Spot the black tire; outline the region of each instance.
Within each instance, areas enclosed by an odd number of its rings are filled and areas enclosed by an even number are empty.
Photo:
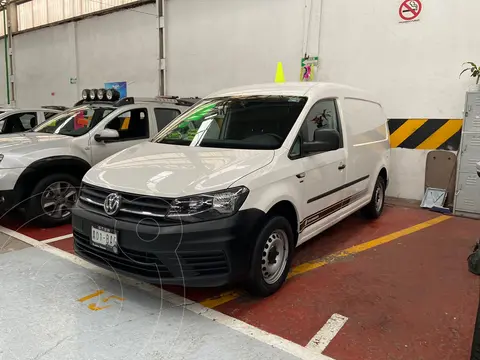
[[[287,219],[281,216],[274,216],[268,218],[266,222],[258,234],[251,258],[252,259],[246,285],[247,291],[252,295],[262,297],[266,297],[271,295],[281,288],[286,279],[290,269],[294,250],[294,237],[291,225]],[[284,270],[276,281],[272,283],[268,283],[264,278],[262,267],[262,258],[267,242],[276,229],[286,234],[288,247],[288,252],[286,256],[286,264]]]
[[[383,177],[379,176],[376,181],[371,200],[362,210],[362,214],[366,217],[370,219],[376,219],[380,217],[383,211],[385,200],[385,195],[386,183]],[[377,195],[380,191],[381,201],[381,206],[377,206]]]
[[[63,182],[71,184],[73,188],[77,191],[76,197],[78,197],[78,191],[80,183],[80,179],[68,174],[53,174],[43,178],[37,182],[32,191],[26,207],[26,216],[28,221],[32,220],[35,223],[41,226],[50,227],[62,225],[71,222],[71,213],[67,216],[60,218],[55,218],[45,213],[42,207],[42,195],[49,186],[57,182]]]

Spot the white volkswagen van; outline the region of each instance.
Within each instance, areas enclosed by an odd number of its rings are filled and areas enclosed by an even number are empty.
[[[214,93],[171,122],[152,140],[119,152],[91,168],[84,177],[77,206],[73,211],[74,242],[76,254],[98,265],[137,277],[147,282],[191,286],[217,286],[232,282],[242,282],[254,294],[268,296],[280,288],[287,277],[295,248],[359,209],[369,218],[378,218],[382,213],[389,172],[389,136],[386,117],[379,102],[364,91],[341,85],[322,83],[288,83],[249,86]]]

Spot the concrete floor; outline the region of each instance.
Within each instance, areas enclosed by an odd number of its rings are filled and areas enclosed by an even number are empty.
[[[8,252],[19,250],[30,247],[29,246],[29,245],[12,237],[10,237],[0,233],[0,254],[2,254]]]
[[[388,205],[382,218],[372,222],[354,215],[298,248],[294,259],[292,276],[278,293],[267,299],[255,299],[235,288],[189,289],[170,287],[166,289],[228,316],[302,347],[308,347],[334,316],[342,316],[347,319],[324,345],[321,353],[335,360],[413,360],[450,360],[468,359],[478,298],[479,278],[468,272],[466,259],[480,234],[480,221],[462,218],[448,217],[417,208]],[[261,356],[287,358],[291,356],[262,343],[250,345],[251,339],[219,324],[204,325],[205,319],[196,320],[196,314],[190,314],[187,328],[179,327],[179,308],[171,305],[161,308],[165,318],[150,314],[160,311],[158,300],[151,300],[138,289],[130,288],[127,296],[121,295],[118,284],[97,274],[60,261],[28,248],[0,255],[0,268],[13,279],[0,287],[9,289],[0,295],[0,323],[8,310],[10,319],[21,314],[12,337],[0,333],[0,349],[9,349],[2,342],[25,334],[29,338],[34,335],[50,315],[59,312],[52,304],[61,303],[74,314],[67,331],[56,322],[50,336],[50,348],[63,338],[57,334],[76,334],[64,341],[82,354],[89,345],[102,355],[107,347],[104,342],[122,350],[114,355],[127,351],[138,351],[141,344],[147,344],[141,355],[170,351],[169,343],[161,343],[165,332],[178,332],[178,350],[172,350],[172,358],[181,358],[197,352],[210,351],[221,359],[236,356],[239,360]],[[13,221],[3,221],[2,225],[14,230],[32,243],[48,244],[63,253],[72,252],[71,228],[41,229],[29,226],[21,226]],[[119,329],[133,329],[140,322],[144,320],[150,330],[155,326],[154,343],[144,339],[152,332],[142,330],[140,345],[116,331],[113,339],[108,324],[116,324]],[[102,307],[112,302],[112,307],[94,312],[88,308],[91,302],[79,303],[76,299],[98,290],[105,289],[102,300],[113,294],[128,299],[94,302],[93,307]],[[25,303],[25,294],[44,305],[36,307],[34,313],[48,312],[43,318],[29,313],[32,302]],[[12,259],[21,254],[20,261],[10,261],[5,265],[2,259]],[[26,284],[20,264],[30,277]],[[41,269],[33,279],[30,269]],[[103,332],[110,334],[97,344],[98,340]],[[27,326],[30,317],[35,320],[34,326]],[[63,343],[56,347],[67,351]],[[209,333],[203,337],[204,327]],[[15,358],[5,354],[5,359]]]
[[[121,282],[89,270],[47,252],[28,246],[21,242],[8,240],[10,251],[0,254],[0,328],[0,359],[53,359],[96,359],[196,359],[253,359],[292,360],[296,357],[199,315]],[[0,236],[1,244],[7,243],[5,236]]]

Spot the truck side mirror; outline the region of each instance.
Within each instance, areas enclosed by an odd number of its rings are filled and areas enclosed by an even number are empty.
[[[316,129],[314,133],[314,142],[303,142],[303,151],[308,154],[309,153],[315,153],[320,152],[331,151],[339,149],[340,145],[340,135],[338,131],[333,129]]]
[[[120,136],[117,130],[111,129],[105,128],[107,129],[104,129],[99,133],[94,136],[94,138],[97,142],[106,141],[111,141],[119,139]]]

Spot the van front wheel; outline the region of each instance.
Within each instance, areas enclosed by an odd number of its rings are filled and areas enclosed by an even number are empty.
[[[253,295],[258,296],[265,297],[274,293],[282,286],[286,279],[291,265],[294,247],[294,238],[292,229],[288,220],[281,216],[273,216],[267,220],[257,237],[255,246],[253,251],[251,265],[246,286],[248,291]]]
[[[373,192],[372,197],[370,203],[365,206],[362,210],[363,215],[371,219],[376,219],[380,217],[383,211],[385,198],[385,191],[386,185],[385,180],[381,175],[377,179]]]

